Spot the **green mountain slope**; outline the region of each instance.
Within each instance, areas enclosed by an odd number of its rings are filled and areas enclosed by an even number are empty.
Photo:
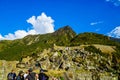
[[[37,35],[29,35],[23,38],[24,39],[12,40],[13,41],[6,40],[0,41],[0,61],[1,59],[10,60],[22,60],[20,59],[29,55],[29,56],[33,55],[32,56],[43,51],[43,49],[52,48],[54,44],[58,45],[59,46],[78,46],[82,44],[88,45],[89,44],[100,44],[105,45],[116,46],[117,55],[119,55],[120,49],[119,50],[120,43],[116,42],[110,40],[109,37],[99,34],[93,33],[84,33],[76,35],[76,34],[69,26],[65,26],[65,27],[59,29],[53,33],[51,33],[40,35],[41,34]]]
[[[76,45],[87,44],[85,45],[90,44],[94,44],[92,43],[97,44],[110,45],[114,45],[118,44],[118,43],[111,40],[110,39],[108,36],[105,36],[101,34],[94,33],[90,33],[86,32],[87,33],[82,33],[77,35],[76,37],[71,40],[72,44],[72,45]]]
[[[35,54],[39,52],[43,51],[43,49],[50,48],[55,44],[65,46],[69,45],[70,42],[69,42],[75,35],[76,37],[76,33],[68,26],[66,26],[58,30],[53,33],[46,34],[40,35],[29,35],[25,37],[22,39],[15,40],[11,41],[1,41],[0,44],[0,59],[11,60],[19,60],[23,57],[30,55]]]

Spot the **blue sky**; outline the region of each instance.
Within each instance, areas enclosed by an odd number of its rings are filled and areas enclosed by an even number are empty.
[[[120,38],[120,0],[0,0],[0,40],[7,39],[11,40],[15,39],[22,38],[27,35],[33,34],[42,34],[49,33],[53,32],[62,27],[68,25],[72,27],[72,28],[77,34],[85,32],[93,32],[101,34],[108,35],[114,37]]]

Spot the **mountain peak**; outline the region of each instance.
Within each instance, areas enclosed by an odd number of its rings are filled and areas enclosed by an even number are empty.
[[[75,31],[73,31],[71,27],[67,25],[68,26],[65,26],[57,30],[52,34],[57,35],[63,35],[67,34],[73,37],[76,35]]]
[[[60,30],[69,31],[73,31],[71,27],[68,25],[65,26],[59,29]]]
[[[65,26],[59,29],[69,30],[72,30],[72,28],[68,25]]]

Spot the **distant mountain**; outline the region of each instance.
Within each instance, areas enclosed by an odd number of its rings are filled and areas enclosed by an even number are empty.
[[[93,44],[99,44],[104,45],[117,46],[117,48],[119,48],[120,44],[116,42],[111,40],[108,36],[105,36],[101,34],[93,33],[82,33],[77,35],[71,28],[70,26],[66,26],[64,27],[59,29],[52,33],[35,35],[29,35],[23,38],[24,39],[10,40],[4,40],[0,41],[0,61],[1,59],[10,60],[22,60],[20,59],[29,55],[30,56],[35,55],[41,52],[45,49],[52,48],[54,44],[58,45],[59,46],[78,46],[84,44],[84,45]],[[116,50],[120,51],[118,49]]]
[[[118,38],[110,37],[111,40],[118,42],[120,42],[120,38]]]
[[[71,45],[76,46],[77,45],[86,44],[84,45],[91,44],[96,44],[109,45],[116,45],[117,43],[111,40],[109,37],[102,34],[100,34],[89,32],[84,32],[86,33],[81,33],[74,37],[71,41]]]

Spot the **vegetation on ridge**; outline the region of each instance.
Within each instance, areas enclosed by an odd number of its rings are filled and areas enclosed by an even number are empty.
[[[31,55],[39,53],[43,51],[43,49],[52,48],[54,44],[58,45],[59,46],[79,46],[83,44],[85,45],[92,44],[100,44],[105,45],[116,46],[116,56],[120,57],[120,43],[118,42],[113,41],[107,36],[101,35],[103,34],[91,33],[83,33],[76,35],[76,33],[68,26],[64,26],[66,27],[61,28],[56,31],[52,33],[35,35],[29,35],[23,38],[24,39],[12,40],[13,41],[6,40],[0,41],[0,59],[3,60],[1,59],[10,60],[20,60],[22,57],[31,56]]]

